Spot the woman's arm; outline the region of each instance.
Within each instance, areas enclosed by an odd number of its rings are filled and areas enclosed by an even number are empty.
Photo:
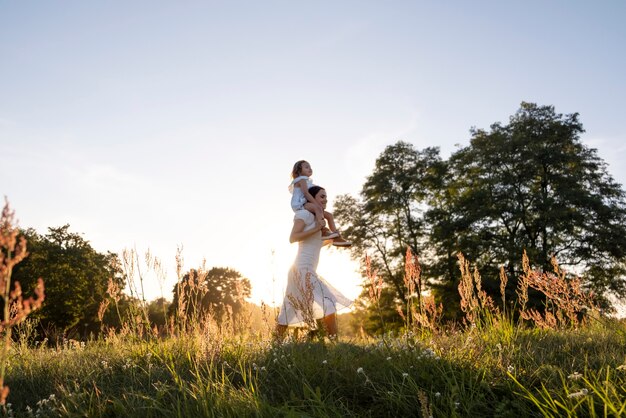
[[[303,240],[317,232],[320,231],[324,223],[316,220],[315,227],[305,231],[305,222],[300,219],[296,219],[294,222],[291,233],[289,239],[290,243],[298,242]]]

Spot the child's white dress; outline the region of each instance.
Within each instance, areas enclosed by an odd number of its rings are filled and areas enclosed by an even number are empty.
[[[312,320],[319,319],[350,306],[353,302],[331,285],[323,278],[317,275],[316,270],[319,260],[320,251],[323,244],[321,237],[321,230],[298,243],[298,251],[295,261],[289,271],[287,285],[284,298],[277,321],[282,325],[303,326],[308,325],[315,326]],[[305,222],[305,231],[309,230],[315,226],[315,216],[306,210],[300,210],[295,213],[294,220],[300,219]]]
[[[299,176],[293,180],[289,187],[289,191],[292,192],[291,206],[294,212],[304,209],[304,205],[307,201],[306,197],[300,187],[297,186],[297,183],[301,180],[306,180],[307,184],[307,189],[313,186],[312,179],[306,176]]]

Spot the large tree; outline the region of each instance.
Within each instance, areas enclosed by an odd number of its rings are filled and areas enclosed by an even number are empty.
[[[389,310],[396,311],[392,301],[404,302],[409,295],[403,281],[404,271],[404,256],[409,246],[415,254],[429,253],[428,241],[429,227],[424,220],[424,211],[435,190],[440,188],[445,166],[440,157],[438,148],[427,148],[423,150],[417,150],[407,142],[400,141],[387,147],[377,159],[374,171],[367,179],[360,194],[360,200],[348,195],[339,196],[335,204],[334,214],[353,243],[351,250],[353,257],[362,261],[366,254],[371,257],[372,266],[385,283],[386,305],[384,314],[389,316]]]
[[[28,243],[28,257],[15,267],[12,279],[19,281],[24,289],[35,287],[37,278],[43,278],[46,286],[46,299],[41,310],[37,311],[34,316],[39,318],[44,329],[54,329],[58,331],[75,331],[81,334],[99,331],[100,326],[97,315],[100,304],[106,297],[107,284],[111,278],[120,285],[124,282],[117,261],[117,255],[113,253],[100,253],[91,247],[89,242],[76,233],[70,232],[69,225],[55,228],[48,228],[48,234],[41,235],[31,228],[22,232]]]
[[[610,290],[624,295],[626,289],[624,280],[626,248],[626,208],[624,192],[608,173],[605,164],[595,150],[584,145],[580,139],[583,129],[577,113],[566,115],[556,113],[554,107],[522,102],[520,109],[509,119],[509,124],[494,123],[489,130],[473,129],[470,145],[455,152],[449,160],[451,173],[443,206],[450,217],[446,220],[434,216],[435,227],[445,231],[435,238],[440,246],[445,242],[475,261],[485,277],[497,277],[498,266],[505,266],[512,277],[517,277],[523,250],[527,251],[530,259],[541,268],[551,271],[550,258],[555,255],[559,262],[583,276],[588,286],[601,295]]]
[[[524,249],[535,266],[550,271],[552,255],[567,269],[582,276],[587,286],[601,296],[608,291],[626,295],[626,204],[623,188],[608,174],[606,165],[595,150],[584,145],[579,137],[584,131],[578,114],[563,115],[555,112],[554,107],[523,103],[507,124],[495,123],[488,130],[472,128],[470,144],[455,151],[447,161],[441,161],[437,148],[429,148],[419,151],[406,142],[399,142],[386,148],[376,161],[376,166],[364,185],[359,199],[348,195],[340,196],[335,205],[335,215],[353,241],[352,256],[362,261],[365,254],[372,256],[372,264],[396,298],[385,298],[386,304],[398,304],[407,296],[403,281],[405,252],[408,246],[421,258],[423,280],[444,304],[448,318],[455,317],[459,299],[457,288],[459,275],[456,253],[461,252],[480,269],[486,289],[497,293],[499,268],[504,265],[510,276],[507,300],[512,300]],[[388,313],[395,307],[384,306]]]

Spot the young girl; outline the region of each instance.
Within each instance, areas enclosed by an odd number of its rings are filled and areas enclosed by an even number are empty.
[[[288,189],[292,192],[291,206],[294,212],[304,209],[314,214],[318,222],[326,220],[330,229],[323,227],[321,239],[324,240],[333,239],[333,245],[341,247],[350,247],[352,243],[342,238],[337,230],[332,213],[325,211],[323,207],[317,202],[309,192],[309,188],[314,186],[310,177],[313,172],[309,163],[303,159],[295,163],[291,174],[293,180]]]

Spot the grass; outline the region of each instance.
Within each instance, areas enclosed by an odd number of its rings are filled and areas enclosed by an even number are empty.
[[[432,416],[436,417],[619,416],[626,412],[626,344],[624,324],[617,321],[606,321],[584,328],[565,330],[545,330],[497,325],[447,333],[391,336],[367,341],[290,341],[280,344],[257,338],[211,340],[199,335],[146,341],[135,338],[89,341],[85,343],[69,342],[59,347],[34,347],[12,346],[5,382],[11,387],[10,403],[4,409],[4,416],[174,417],[251,416]]]
[[[502,312],[482,289],[479,273],[459,254],[461,309],[466,314],[464,327],[447,328],[439,323],[441,309],[433,300],[422,296],[421,270],[416,258],[408,250],[405,283],[410,295],[404,311],[398,309],[406,325],[400,334],[357,340],[272,340],[268,323],[265,335],[247,336],[234,331],[244,329],[234,324],[217,328],[216,323],[174,323],[166,336],[143,331],[147,315],[134,315],[138,323],[126,323],[119,331],[104,332],[99,338],[87,341],[65,340],[57,346],[32,339],[36,325],[26,316],[44,300],[43,283],[36,299],[25,300],[9,287],[12,266],[25,254],[25,243],[15,241],[17,235],[7,203],[0,219],[0,298],[17,309],[5,312],[0,328],[3,345],[0,354],[0,417],[303,417],[413,417],[616,417],[626,415],[626,323],[601,317],[577,280],[568,279],[554,261],[554,274],[533,271],[524,255],[524,272],[517,286],[520,322],[514,322],[504,306],[505,273],[501,272]],[[528,287],[544,293],[550,302],[542,312],[525,308]],[[369,267],[370,302],[378,306],[383,283]]]

